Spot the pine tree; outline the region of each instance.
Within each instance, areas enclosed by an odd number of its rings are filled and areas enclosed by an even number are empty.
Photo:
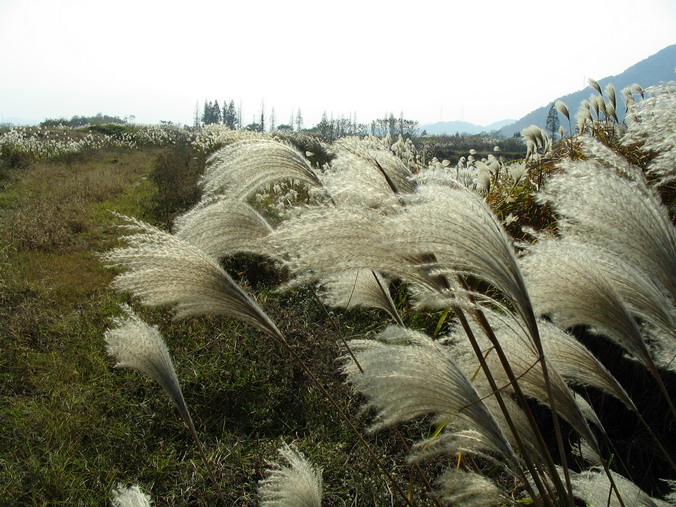
[[[555,139],[558,133],[560,124],[558,116],[558,112],[554,104],[552,103],[547,116],[546,121],[546,129],[551,135],[552,140],[556,140]]]
[[[303,124],[303,119],[302,114],[300,108],[299,108],[296,115],[296,131],[300,132],[302,130]]]
[[[220,124],[222,119],[220,104],[219,106],[217,99],[212,106],[212,117],[213,123]]]

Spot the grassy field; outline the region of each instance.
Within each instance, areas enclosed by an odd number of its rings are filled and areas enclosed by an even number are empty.
[[[157,385],[134,371],[114,369],[102,339],[125,298],[108,288],[115,272],[104,267],[97,255],[119,244],[119,220],[110,210],[164,226],[177,211],[177,195],[159,189],[181,152],[164,148],[148,148],[133,150],[102,151],[87,160],[68,164],[42,162],[8,172],[1,183],[0,318],[0,505],[104,505],[114,485],[140,483],[158,505],[213,504],[216,498],[194,445],[170,401]],[[351,499],[367,505],[390,496],[385,480],[372,470],[372,463],[298,367],[290,361],[275,342],[246,326],[228,319],[205,318],[172,323],[166,311],[141,311],[146,320],[160,326],[169,346],[198,430],[228,501],[235,505],[254,504],[257,481],[283,441],[292,441],[329,474],[327,500],[336,505]],[[340,395],[346,410],[356,410],[356,402],[336,373],[337,333],[321,324],[324,310],[308,291],[301,290],[281,295],[261,287],[265,300],[261,302],[324,383]],[[401,451],[392,437],[380,434],[373,441],[389,461]],[[245,273],[249,258],[231,260],[231,273]],[[366,313],[355,317],[354,328],[371,317]],[[392,462],[393,470],[407,476],[408,470]]]
[[[459,452],[443,450],[415,467],[410,465],[411,445],[429,439],[419,450],[455,439],[453,418],[483,402],[478,399],[449,409],[446,393],[454,394],[459,385],[426,388],[428,362],[417,373],[400,375],[398,369],[418,364],[418,356],[372,368],[370,372],[395,379],[381,402],[403,410],[399,424],[373,434],[366,430],[375,420],[361,408],[374,397],[367,387],[347,386],[337,360],[346,353],[342,340],[368,338],[380,344],[390,318],[382,310],[325,308],[303,275],[324,269],[329,273],[365,241],[366,250],[360,254],[392,276],[389,294],[405,327],[443,342],[442,380],[455,356],[466,362],[469,389],[488,399],[494,392],[460,346],[462,308],[451,305],[444,274],[425,273],[422,292],[414,292],[425,265],[431,262],[428,250],[415,253],[425,214],[386,248],[401,220],[441,198],[428,231],[438,248],[467,242],[466,255],[479,264],[500,255],[502,242],[491,235],[505,229],[504,246],[511,252],[515,240],[523,263],[536,256],[525,245],[533,239],[522,227],[542,232],[535,245],[554,241],[544,235],[558,231],[556,208],[536,198],[536,190],[559,177],[558,163],[583,158],[581,142],[572,139],[552,147],[543,135],[529,146],[529,160],[506,166],[487,151],[476,173],[435,160],[414,169],[418,176],[456,178],[477,192],[453,184],[418,187],[433,191],[417,202],[404,193],[391,197],[411,179],[398,178],[395,170],[409,171],[393,154],[396,144],[383,148],[380,140],[347,140],[330,146],[303,134],[283,138],[298,151],[265,135],[211,129],[169,133],[155,128],[140,145],[130,137],[116,146],[92,137],[90,149],[47,156],[25,139],[0,146],[0,251],[0,505],[108,505],[115,486],[138,484],[157,505],[217,505],[220,499],[196,445],[167,393],[144,373],[114,366],[103,337],[126,303],[145,321],[159,328],[166,342],[206,456],[227,505],[256,505],[258,484],[282,444],[293,443],[323,472],[325,505],[383,505],[432,504],[445,484],[433,482],[440,474],[491,479],[504,493],[495,503],[527,502],[525,483],[480,452],[472,457],[472,436]],[[282,237],[280,251],[296,259],[282,269],[266,257],[244,253],[226,256],[223,267],[276,325],[278,333],[222,316],[193,316],[175,321],[169,308],[149,308],[127,293],[114,291],[110,282],[129,265],[107,268],[100,256],[124,244],[124,214],[169,232],[176,217],[194,207],[203,196],[197,179],[204,173],[207,155],[227,142],[245,154],[230,169],[267,170],[268,159],[281,168],[291,160],[291,168],[316,170],[339,161],[321,176],[331,199],[366,199],[363,214],[351,214],[355,208],[318,205],[323,197],[296,183],[262,187],[247,197]],[[626,350],[590,331],[586,317],[566,327],[617,377],[652,429],[648,430],[625,405],[588,380],[572,355],[571,385],[590,402],[605,429],[600,445],[613,470],[628,476],[652,495],[663,495],[669,488],[662,479],[675,478],[662,454],[673,454],[673,416],[663,394],[675,392],[676,375],[665,369],[663,393],[643,364],[626,358]],[[561,430],[571,471],[589,468],[575,454],[581,425],[554,423],[551,412],[531,394],[521,407],[534,415],[526,434],[542,432],[542,452],[558,456],[556,428]],[[509,295],[481,272],[469,269],[463,286],[494,299],[490,304],[510,313]],[[312,215],[313,206],[325,213],[341,210],[356,218],[342,231],[355,245],[333,244],[343,216],[313,226],[327,215]],[[322,252],[335,262],[318,267],[298,261],[308,252],[321,252],[324,244],[338,251]],[[423,399],[443,406],[443,412],[412,408],[417,401],[410,393],[420,379]],[[650,159],[633,146],[622,155],[644,171]],[[664,203],[674,202],[672,182],[651,195]],[[296,354],[335,400],[334,407],[312,382]],[[303,224],[303,212],[310,216],[303,234],[285,234],[284,226]],[[419,301],[434,286],[442,303]],[[398,263],[403,270],[386,260],[410,241]],[[293,289],[276,290],[295,276],[303,281]],[[377,223],[367,236],[352,236],[352,231]],[[330,179],[341,175],[341,156],[348,161],[348,178]],[[391,344],[412,348],[413,339],[398,337]],[[344,411],[358,429],[351,431],[337,412]],[[566,498],[552,494],[552,505],[566,504]],[[385,205],[382,214],[372,198],[379,195]],[[569,298],[573,300],[587,289],[578,285]],[[363,436],[375,454],[370,456],[359,440]],[[501,328],[500,342],[514,340]],[[486,359],[498,347],[484,345]],[[603,168],[608,183],[618,176]],[[624,150],[613,138],[608,144],[615,150]],[[471,232],[476,224],[497,226]],[[376,461],[392,476],[388,480],[376,465]],[[510,361],[526,365],[516,353]],[[483,238],[495,239],[488,250]],[[221,305],[231,296],[219,293]],[[252,175],[244,170],[242,184]],[[556,319],[556,308],[545,317]]]

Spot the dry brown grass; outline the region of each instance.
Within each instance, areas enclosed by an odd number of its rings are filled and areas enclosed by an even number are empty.
[[[11,204],[5,215],[5,239],[11,248],[19,250],[50,251],[69,249],[81,246],[82,233],[91,230],[90,205],[110,200],[139,180],[139,168],[145,168],[158,153],[154,150],[132,152],[105,152],[88,161],[66,166],[58,166],[48,163],[40,163],[28,169],[13,172],[13,186],[17,196]]]

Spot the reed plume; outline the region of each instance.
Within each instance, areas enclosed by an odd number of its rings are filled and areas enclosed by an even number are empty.
[[[484,507],[488,505],[498,505],[512,502],[509,496],[492,481],[479,473],[457,468],[449,468],[445,472],[436,482],[441,488],[439,495],[440,499],[449,505],[453,505],[465,507]]]
[[[350,137],[341,139],[334,143],[333,147],[337,156],[337,161],[349,154],[366,163],[370,166],[370,171],[379,175],[387,184],[390,189],[396,193],[402,192],[407,193],[412,192],[414,189],[411,179],[412,173],[399,157],[395,156],[390,150],[384,148],[382,145],[374,143],[368,139],[362,140],[356,137]]]
[[[136,233],[124,237],[129,246],[115,249],[102,256],[103,260],[123,270],[113,281],[113,287],[118,290],[131,293],[144,304],[150,306],[174,306],[176,319],[197,315],[225,315],[243,320],[273,336],[280,336],[279,331],[275,325],[256,303],[239,287],[214,259],[198,248],[179,238],[135,219],[125,217],[127,229]]]
[[[160,384],[163,389],[169,396],[176,406],[191,435],[194,440],[213,485],[221,500],[225,503],[223,494],[217,482],[196,430],[186,403],[165,342],[157,327],[148,325],[133,312],[130,307],[123,304],[122,308],[127,317],[119,317],[112,319],[117,327],[108,330],[105,334],[105,339],[108,353],[116,360],[116,367],[128,367],[144,373]],[[134,493],[123,497],[143,501],[140,497]]]
[[[569,243],[554,239],[538,242],[522,260],[523,270],[535,309],[538,315],[550,315],[562,328],[568,328],[578,325],[587,325],[597,332],[605,335],[648,367],[651,361],[648,351],[642,339],[640,330],[621,299],[589,255],[580,248],[575,248]]]
[[[620,507],[622,505],[614,494],[611,494],[611,486],[607,475],[597,467],[582,472],[572,474],[572,481],[575,496],[584,501],[587,505],[598,506]],[[625,506],[660,507],[668,507],[673,504],[651,497],[630,480],[616,473],[611,471],[612,477],[623,501]]]
[[[308,160],[295,147],[267,138],[256,138],[237,141],[221,149],[212,155],[208,161],[206,170],[200,182],[206,196],[222,193],[232,199],[245,200],[251,197],[257,189],[273,182],[285,179],[299,180],[315,186],[322,186]]]
[[[459,368],[448,351],[423,334],[409,329],[391,326],[379,334],[375,340],[351,340],[349,344],[363,370],[359,370],[349,356],[344,357],[342,369],[352,387],[367,397],[367,408],[376,410],[376,419],[371,427],[372,431],[429,414],[433,414],[437,423],[444,423],[457,429],[473,429],[482,436],[481,442],[491,450],[511,460],[514,456],[512,449],[494,418],[484,405],[466,374]]]
[[[295,445],[284,444],[278,451],[281,458],[289,464],[287,466],[271,462],[265,472],[265,477],[259,483],[258,491],[261,501],[261,505],[265,507],[320,507],[322,503],[323,485],[321,470],[311,465]]]
[[[226,256],[244,252],[259,254],[264,253],[270,256],[274,256],[274,252],[266,248],[265,238],[272,232],[272,228],[266,220],[251,206],[247,203],[239,200],[222,197],[208,199],[175,220],[173,230],[176,237],[193,245],[214,259],[221,259]]]
[[[370,308],[376,308],[384,310],[396,321],[400,320],[396,307],[389,293],[389,281],[381,275],[374,271],[362,269],[352,272],[341,273],[321,281],[319,294],[323,302],[330,306],[348,309],[360,306]]]
[[[559,163],[564,171],[552,177],[540,199],[552,205],[559,217],[559,225],[562,235],[574,237],[578,241],[603,249],[633,265],[640,266],[658,283],[662,285],[672,300],[676,299],[676,230],[658,197],[649,189],[635,180],[628,180],[616,174],[614,170],[592,161],[576,162],[569,161]]]
[[[111,503],[113,507],[150,507],[152,504],[150,497],[141,491],[138,485],[126,487],[119,483],[112,491],[112,496]]]
[[[147,375],[160,384],[163,389],[178,408],[182,415],[187,415],[188,411],[172,361],[165,343],[157,327],[149,326],[127,306],[122,307],[127,317],[117,317],[112,320],[117,327],[106,331],[105,338],[108,353],[116,360],[116,367],[125,367],[134,369]]]
[[[672,127],[676,122],[676,87],[673,83],[657,86],[646,89],[649,97],[633,105],[627,118],[628,127],[627,132],[621,142],[626,147],[636,146],[646,156],[651,158],[647,168],[647,173],[652,176],[656,187],[666,186],[676,180],[676,165],[673,161],[676,157],[676,133]]]

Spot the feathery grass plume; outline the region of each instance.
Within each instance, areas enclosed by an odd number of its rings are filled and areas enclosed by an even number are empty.
[[[616,107],[613,102],[606,102],[605,105],[605,112],[606,118],[610,120],[614,120],[616,123],[619,122],[618,115],[617,117],[616,111]]]
[[[389,281],[375,271],[362,269],[352,272],[341,273],[321,281],[319,294],[324,303],[330,306],[343,308],[347,310],[359,306],[382,309],[392,316],[396,322],[400,319],[394,303],[389,293]]]
[[[591,326],[593,331],[605,335],[649,368],[651,361],[647,348],[641,336],[640,330],[620,297],[610,284],[591,256],[587,255],[584,249],[573,247],[572,243],[554,239],[537,242],[522,259],[522,267],[536,312],[540,315],[551,315],[556,323],[565,328],[581,325]]]
[[[594,95],[589,98],[592,108],[596,114],[597,120],[601,120],[601,114],[606,115],[606,104],[602,96]]]
[[[448,350],[433,341],[422,333],[394,326],[390,326],[379,334],[375,340],[351,340],[349,345],[363,369],[363,374],[349,356],[344,356],[342,370],[350,384],[367,398],[366,409],[375,409],[377,413],[371,431],[433,413],[435,423],[445,423],[457,429],[472,429],[481,434],[483,443],[491,446],[490,450],[513,461],[514,457],[512,449],[494,418],[484,405],[466,374],[458,367]]]
[[[491,185],[491,181],[490,174],[486,165],[480,162],[476,164],[479,170],[477,176],[477,180],[476,187],[477,191],[487,194],[490,192]]]
[[[676,299],[676,231],[665,209],[654,192],[635,180],[630,181],[617,175],[615,171],[593,161],[560,162],[564,171],[550,178],[546,189],[539,197],[542,201],[550,203],[559,217],[559,227],[564,236],[572,236],[579,242],[593,245],[605,250],[631,264],[639,266],[664,287],[672,299]]]
[[[436,482],[441,488],[439,497],[442,501],[446,502],[450,505],[461,507],[484,507],[488,505],[498,505],[511,503],[511,500],[507,494],[498,487],[495,483],[479,473],[455,468],[449,468]]]
[[[588,78],[588,84],[593,88],[602,96],[603,96],[603,92],[599,83],[595,80],[591,78]]]
[[[630,264],[604,250],[597,248],[590,248],[569,238],[563,238],[562,242],[571,244],[570,248],[584,250],[590,259],[601,272],[603,277],[609,282],[625,304],[631,315],[640,319],[641,325],[641,331],[646,333],[649,348],[665,352],[676,347],[676,308],[662,286],[638,266]],[[657,359],[654,354],[652,358]]]
[[[379,144],[372,143],[368,139],[362,140],[357,137],[350,137],[338,140],[333,146],[338,159],[348,153],[365,161],[368,163],[372,171],[376,171],[386,182],[389,187],[396,193],[402,192],[406,193],[414,191],[414,187],[410,179],[412,174],[403,161],[396,156],[390,151]]]
[[[258,492],[261,499],[261,505],[268,507],[320,507],[322,502],[322,495],[323,483],[321,471],[310,464],[300,451],[293,445],[284,444],[278,451],[279,455],[290,465],[286,466],[271,462],[265,472],[265,478],[260,481]]]
[[[484,307],[483,312],[495,334],[508,360],[522,390],[525,395],[549,407],[549,396],[541,368],[537,365],[538,355],[530,340],[528,333],[520,322],[512,316],[504,315]],[[575,399],[561,377],[554,362],[547,359],[547,368],[552,392],[558,413],[571,424],[580,435],[591,442],[596,443],[595,437],[588,426],[586,418],[601,428],[601,423],[593,412],[588,410],[587,406]],[[475,332],[477,340],[492,374],[499,385],[506,385],[505,392],[513,393],[513,389],[496,353],[487,353],[492,350],[492,345],[485,333]],[[462,339],[458,331],[453,340],[451,350],[464,349],[465,353],[461,356],[472,363],[461,362],[465,370],[477,371],[477,376],[484,377],[484,372],[480,370],[476,357],[472,357],[467,341]],[[546,358],[554,345],[541,332],[542,343]],[[482,386],[487,383],[482,381]]]
[[[129,292],[140,299],[143,304],[150,306],[174,305],[177,319],[198,315],[224,315],[241,319],[274,336],[280,336],[279,330],[263,311],[231,278],[214,259],[198,248],[179,238],[133,218],[123,217],[127,222],[125,228],[137,233],[123,237],[130,246],[115,249],[103,255],[103,260],[114,266],[125,270],[114,278],[113,285],[117,290]]]
[[[625,177],[635,181],[641,185],[645,185],[646,179],[643,171],[613,150],[593,137],[588,135],[581,135],[576,138],[581,153],[586,159],[593,160],[604,165],[607,169]]]
[[[387,181],[380,172],[376,170],[371,162],[343,149],[326,170],[318,172],[318,176],[333,202],[339,205],[350,205],[370,207],[376,208],[386,206],[391,202],[396,202],[395,194]]]
[[[669,84],[653,87],[647,89],[649,97],[631,107],[631,114],[627,117],[628,129],[621,142],[626,146],[638,145],[640,151],[652,157],[647,168],[648,174],[654,176],[654,185],[657,187],[666,185],[676,180],[676,132],[673,126],[676,122],[676,86],[674,82]]]
[[[123,304],[122,308],[127,317],[116,317],[112,320],[117,327],[105,331],[105,338],[108,353],[116,360],[116,367],[128,367],[144,373],[160,384],[164,391],[168,394],[183,416],[187,415],[188,411],[169,352],[162,336],[157,327],[148,325],[127,306]]]
[[[455,188],[433,185],[424,185],[408,198],[407,206],[399,214],[385,217],[384,228],[396,243],[398,249],[412,255],[420,256],[432,253],[435,257],[438,268],[477,277],[491,284],[503,292],[511,301],[528,326],[532,336],[537,333],[530,302],[510,239],[496,216],[479,195],[463,187]]]
[[[267,138],[256,138],[237,141],[221,149],[212,155],[208,161],[206,171],[200,182],[206,195],[221,193],[233,199],[245,200],[252,196],[257,189],[273,182],[285,179],[294,179],[303,181],[311,185],[320,187],[321,185],[308,160],[296,148],[278,141]]]
[[[583,133],[585,132],[585,128],[588,122],[592,122],[593,120],[591,113],[591,105],[589,101],[583,100],[580,105],[576,114],[576,125],[578,132]]]
[[[575,496],[591,506],[601,506],[618,507],[622,505],[618,500],[615,493],[611,493],[611,485],[605,472],[598,468],[592,468],[583,472],[571,474],[573,489]],[[616,473],[611,471],[612,476],[625,506],[660,507],[669,507],[670,503],[651,497],[630,480]]]
[[[622,89],[621,92],[625,105],[625,113],[630,113],[629,112],[636,102],[636,100],[633,94],[631,86]]]
[[[579,458],[589,465],[594,466],[601,466],[604,460],[598,454],[589,444],[587,441],[581,438],[578,442],[571,447],[571,451],[573,455]]]
[[[608,83],[605,88],[605,94],[608,98],[607,107],[609,104],[614,112],[617,107],[616,92],[614,85],[612,83]]]
[[[551,148],[551,140],[545,131],[536,125],[532,125],[521,130],[520,134],[525,140],[527,147],[526,159],[536,161],[543,155],[547,154]]]
[[[590,386],[614,396],[631,410],[637,412],[635,405],[624,389],[615,378],[586,347],[572,336],[550,322],[541,319],[538,323],[546,358],[555,368],[568,385],[575,386]]]
[[[138,485],[126,487],[119,483],[112,491],[112,496],[111,503],[113,507],[150,507],[152,504],[150,497],[141,491]]]
[[[266,248],[265,238],[272,232],[272,228],[264,218],[251,206],[245,202],[224,197],[218,197],[203,201],[197,206],[175,220],[174,227],[174,235],[200,249],[208,255],[216,259],[242,252],[255,253],[264,253],[269,256],[273,257],[275,253]]]
[[[563,101],[559,100],[558,99],[555,103],[555,107],[558,112],[563,115],[570,121],[570,115],[569,110],[567,106]]]
[[[383,274],[433,286],[435,280],[428,274],[429,268],[433,263],[429,258],[406,251],[398,246],[398,240],[384,224],[384,216],[380,211],[362,207],[340,207],[310,208],[300,215],[284,222],[270,235],[270,242],[276,248],[287,255],[286,265],[294,276],[289,285],[299,285],[333,277],[339,274],[364,269],[373,270]]]
[[[527,178],[528,172],[525,162],[517,162],[511,164],[507,166],[507,171],[514,185],[518,184]]]

